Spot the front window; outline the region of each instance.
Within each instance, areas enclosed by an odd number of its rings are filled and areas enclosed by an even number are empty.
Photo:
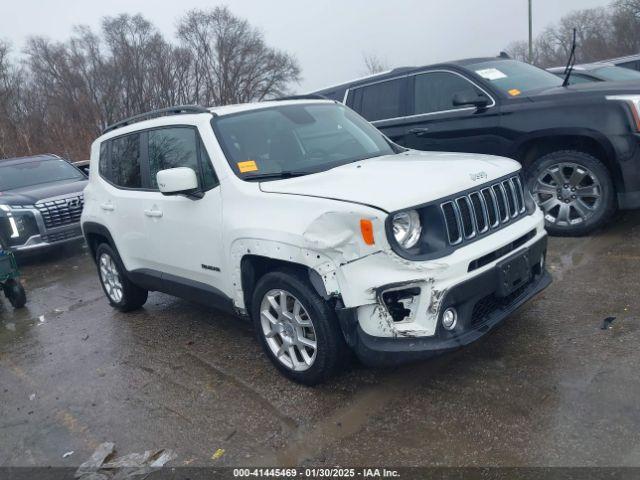
[[[52,159],[36,160],[34,159],[23,163],[8,165],[3,165],[0,159],[0,191],[5,191],[61,181],[80,180],[86,178],[81,172],[64,160],[60,159]]]
[[[522,94],[543,89],[557,87],[562,85],[562,80],[555,75],[542,69],[529,64],[512,60],[494,60],[467,65],[465,67],[486,80],[498,89],[511,97],[516,97]]]
[[[333,104],[309,104],[272,107],[214,118],[214,127],[232,168],[240,178],[246,180],[284,177],[314,173],[359,160],[395,153],[390,144],[381,133],[345,106]]]
[[[640,80],[640,72],[626,68],[619,67],[613,66],[604,66],[591,71],[595,74],[607,81],[619,81]]]

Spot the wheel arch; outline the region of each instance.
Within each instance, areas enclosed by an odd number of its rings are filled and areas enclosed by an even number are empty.
[[[117,254],[117,248],[110,232],[104,225],[94,222],[86,222],[82,224],[82,228],[86,243],[91,253],[92,259],[96,262],[96,250],[101,243],[106,243],[116,250]]]
[[[616,162],[615,150],[610,142],[605,136],[598,132],[586,129],[550,129],[548,130],[540,131],[523,139],[514,146],[511,156],[522,164],[525,171],[541,157],[550,153],[563,150],[574,150],[591,155],[601,161],[611,174],[615,190],[619,191],[623,189],[623,182],[622,173]]]
[[[330,293],[327,291],[326,276],[321,275],[317,270],[308,265],[290,260],[286,260],[257,254],[248,253],[242,256],[240,263],[240,283],[244,308],[249,312],[251,309],[251,301],[255,287],[260,278],[271,271],[280,270],[291,270],[297,272],[305,278],[307,278],[312,286],[319,295],[326,300],[328,300],[336,295],[335,291]]]

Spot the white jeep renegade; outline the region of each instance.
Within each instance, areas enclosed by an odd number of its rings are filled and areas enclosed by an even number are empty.
[[[201,107],[176,107],[127,119],[108,128],[92,145],[90,182],[85,191],[85,206],[81,221],[84,235],[97,263],[100,280],[111,306],[126,312],[144,305],[149,290],[164,292],[251,317],[268,358],[289,378],[309,385],[319,382],[336,370],[350,347],[365,364],[393,364],[453,349],[478,339],[551,282],[545,267],[546,238],[542,214],[522,187],[520,164],[508,159],[472,154],[415,152],[398,147],[347,107],[332,101],[294,99],[206,109]]]

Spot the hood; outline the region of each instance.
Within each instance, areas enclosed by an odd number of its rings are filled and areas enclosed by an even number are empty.
[[[89,181],[85,179],[77,180],[75,179],[40,185],[31,186],[0,192],[0,204],[17,205],[32,205],[43,199],[69,194],[81,194]]]
[[[520,166],[516,161],[505,158],[486,155],[475,154],[409,151],[401,154],[377,157],[341,166],[319,173],[288,179],[265,182],[261,182],[260,187],[263,192],[301,195],[340,200],[369,205],[391,212],[418,205],[435,200],[469,189],[519,170]]]
[[[550,97],[565,96],[568,98],[572,97],[602,95],[602,96],[620,94],[640,94],[640,82],[633,80],[632,81],[616,82],[595,82],[575,84],[564,87],[560,86],[527,93],[527,97],[533,100],[543,97]]]

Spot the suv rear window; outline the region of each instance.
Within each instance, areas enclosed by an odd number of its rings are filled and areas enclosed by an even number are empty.
[[[140,168],[140,134],[130,134],[111,140],[111,163],[110,176],[105,177],[116,185],[125,188],[142,188]]]
[[[405,78],[385,81],[363,87],[357,88],[354,92],[354,109],[369,121],[374,121],[398,117],[402,116],[402,88]]]

